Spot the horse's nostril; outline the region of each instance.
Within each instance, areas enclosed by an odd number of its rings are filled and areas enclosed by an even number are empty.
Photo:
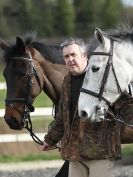
[[[88,108],[84,108],[84,109],[79,110],[79,116],[83,118],[85,118],[89,120],[90,118],[90,110]]]
[[[16,118],[14,117],[9,118],[11,119],[4,117],[6,122],[9,126],[11,129],[20,130],[22,129],[22,125],[20,125],[20,124]]]
[[[84,118],[89,117],[86,115],[88,115],[86,111],[81,111],[80,114],[80,116]]]

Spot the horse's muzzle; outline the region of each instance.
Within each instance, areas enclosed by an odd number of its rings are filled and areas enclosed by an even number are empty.
[[[10,119],[4,116],[4,118],[6,122],[9,126],[11,129],[18,130],[22,130],[23,126],[23,125],[19,123],[19,122],[15,117],[11,117]]]

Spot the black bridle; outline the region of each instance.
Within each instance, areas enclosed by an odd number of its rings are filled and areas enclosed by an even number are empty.
[[[80,91],[91,95],[98,98],[100,102],[102,100],[106,101],[106,102],[110,107],[111,103],[112,102],[109,102],[104,96],[103,98],[104,89],[106,85],[110,69],[112,66],[113,73],[115,77],[116,82],[118,90],[118,94],[119,93],[121,92],[122,94],[122,90],[121,89],[117,78],[116,75],[113,64],[113,52],[114,44],[114,40],[110,39],[110,49],[109,53],[101,52],[92,52],[91,51],[90,56],[95,55],[100,55],[107,56],[109,57],[107,63],[103,76],[100,89],[99,93],[94,92],[90,90],[84,89],[86,88],[81,88]]]
[[[32,112],[34,111],[34,107],[32,105],[33,100],[31,100],[29,96],[32,88],[32,80],[33,76],[35,77],[40,88],[41,91],[42,89],[41,83],[39,77],[37,73],[37,71],[33,63],[33,60],[31,55],[29,52],[29,58],[25,57],[13,57],[12,60],[14,61],[18,60],[19,61],[25,61],[29,63],[29,73],[25,75],[28,77],[27,92],[26,97],[24,98],[16,98],[10,99],[6,98],[5,102],[7,106],[9,106],[16,110],[23,118],[23,128],[26,128],[29,132],[32,138],[37,144],[42,145],[43,145],[43,141],[42,141],[37,137],[33,131],[31,118],[30,117],[30,112]],[[15,107],[13,103],[17,103],[16,102],[20,103],[24,103],[25,104],[24,108],[25,106],[24,112],[22,113]],[[60,152],[60,147],[57,146],[57,145],[53,145],[55,146],[51,149],[59,149]]]
[[[118,91],[118,93],[122,94],[123,93],[121,89],[120,85],[117,78],[113,64],[113,57],[114,41],[116,39],[110,38],[110,49],[108,53],[104,52],[92,52],[91,51],[90,56],[95,55],[100,55],[107,56],[109,57],[107,62],[103,76],[101,83],[101,85],[99,93],[94,92],[90,90],[83,88],[80,89],[81,92],[86,93],[98,98],[100,102],[101,101],[104,100],[110,108],[112,105],[112,103],[106,99],[103,95],[104,91],[107,81],[109,75],[110,69],[112,69],[115,79]],[[114,120],[118,121],[133,128],[133,125],[126,122],[118,118],[119,116],[114,115],[114,113],[113,112],[108,110],[108,113],[112,116]]]
[[[33,100],[29,97],[32,87],[32,80],[33,76],[35,77],[39,86],[39,87],[41,91],[41,83],[39,77],[37,73],[37,71],[33,63],[33,62],[30,52],[29,54],[29,58],[27,57],[14,57],[13,56],[12,61],[25,61],[29,63],[29,68],[28,72],[25,77],[29,78],[28,79],[27,90],[26,96],[21,98],[10,98],[12,99],[6,98],[5,101],[6,106],[9,106],[16,110],[23,118],[23,128],[25,128],[29,131],[32,138],[35,142],[41,145],[43,145],[43,143],[34,133],[32,128],[32,124],[30,116],[30,112],[33,112],[34,110],[34,108],[32,104]],[[24,112],[22,112],[17,108],[14,105],[14,103],[23,103],[24,105]]]
[[[30,111],[30,112],[34,111],[34,109],[32,105],[32,101],[30,97],[29,96],[30,91],[31,93],[32,83],[32,79],[34,75],[41,90],[41,85],[40,80],[35,67],[33,63],[32,58],[18,57],[14,57],[13,56],[12,61],[25,61],[29,63],[29,70],[27,74],[24,76],[28,78],[27,91],[27,93],[25,97],[23,98],[16,98],[8,99],[8,97],[5,101],[7,106],[8,105],[9,105],[13,103],[14,102],[24,103],[28,108]],[[21,114],[18,110],[17,111]]]

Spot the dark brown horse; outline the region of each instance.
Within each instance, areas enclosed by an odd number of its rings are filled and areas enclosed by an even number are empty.
[[[6,121],[10,128],[17,129],[21,130],[24,125],[23,117],[24,119],[25,109],[29,109],[31,112],[33,108],[32,105],[35,99],[40,93],[43,90],[53,102],[56,106],[58,104],[62,83],[64,77],[67,72],[67,70],[63,62],[63,58],[61,56],[60,52],[60,48],[56,46],[47,46],[42,44],[38,42],[31,42],[30,40],[25,44],[21,38],[17,37],[16,40],[16,44],[12,46],[8,46],[4,43],[1,44],[2,49],[4,49],[5,53],[4,57],[6,65],[3,74],[6,81],[7,89],[5,115],[4,117]]]
[[[8,46],[4,41],[1,41],[1,47],[4,51],[5,68],[3,74],[6,81],[7,87],[5,114],[4,118],[10,128],[14,129],[19,130],[26,126],[27,121],[26,121],[28,114],[34,110],[32,105],[35,99],[40,93],[43,90],[53,102],[57,106],[59,100],[62,84],[64,77],[68,72],[64,64],[62,56],[60,52],[60,47],[56,46],[49,46],[39,42],[34,42],[29,38],[24,42],[20,37],[16,37],[16,44],[12,46]],[[58,176],[68,176],[68,162],[66,161],[61,169],[57,175]]]

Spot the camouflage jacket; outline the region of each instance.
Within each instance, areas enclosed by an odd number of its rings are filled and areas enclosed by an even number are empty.
[[[74,160],[81,161],[79,160],[100,159],[119,159],[121,156],[120,130],[120,129],[119,125],[115,122],[106,122],[108,121],[97,123],[91,123],[87,120],[85,120],[79,117],[77,111],[75,113],[72,123],[70,123],[70,108],[71,86],[71,78],[69,74],[65,77],[62,90],[63,89],[60,101],[59,102],[59,108],[56,119],[53,126],[51,128],[48,132],[49,133],[45,136],[45,140],[49,145],[54,145],[61,140],[61,155],[64,160]]]

